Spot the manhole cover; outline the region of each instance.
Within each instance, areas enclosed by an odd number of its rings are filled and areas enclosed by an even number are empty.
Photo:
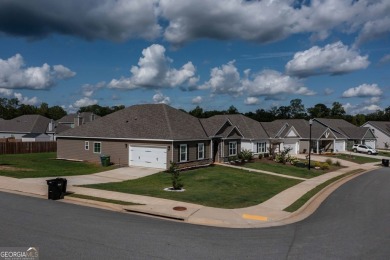
[[[186,207],[178,206],[173,208],[173,209],[177,211],[184,211],[188,209]]]

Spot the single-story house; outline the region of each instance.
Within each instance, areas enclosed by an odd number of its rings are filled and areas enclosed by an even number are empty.
[[[241,114],[230,114],[226,115],[217,115],[206,119],[202,119],[202,123],[206,130],[215,125],[218,129],[213,131],[218,131],[222,125],[230,126],[234,128],[241,139],[240,151],[244,150],[248,150],[255,154],[264,153],[268,152],[269,142],[269,136],[268,136],[260,122],[252,119]],[[209,136],[211,136],[214,134],[210,131]]]
[[[390,122],[388,121],[369,121],[364,124],[360,127],[368,127],[375,136],[377,138],[377,142],[374,144],[377,146],[373,146],[371,147],[382,149],[389,149],[390,147]]]
[[[22,137],[22,142],[46,142],[51,141],[51,137],[49,135],[41,133],[30,133],[23,136]]]
[[[50,122],[50,119],[40,115],[23,115],[16,118],[9,120],[2,120],[0,124],[0,138],[7,138],[14,137],[16,141],[22,141],[24,136],[28,134],[32,134],[37,135],[46,134],[46,131]]]
[[[169,169],[170,162],[175,162],[182,168],[211,164],[214,161],[223,161],[229,156],[235,155],[239,152],[241,136],[238,130],[227,122],[221,124],[217,123],[211,127],[207,127],[199,119],[179,110],[164,104],[147,104],[132,106],[97,119],[93,121],[63,132],[57,136],[57,158],[72,159],[99,162],[101,155],[109,155],[112,163],[124,165]]]
[[[95,113],[89,112],[84,112],[80,113],[74,114],[69,114],[56,121],[55,123],[58,127],[59,125],[63,126],[66,126],[70,128],[72,128],[91,122],[98,118],[100,118],[100,116],[93,114]]]
[[[346,138],[345,150],[350,150],[354,144],[365,144],[375,148],[376,144],[376,138],[374,134],[369,127],[358,127],[342,119],[335,119],[315,118],[314,121],[322,125],[327,127],[336,133]]]

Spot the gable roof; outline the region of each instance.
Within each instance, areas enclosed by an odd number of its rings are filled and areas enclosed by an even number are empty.
[[[268,139],[269,137],[261,124],[257,121],[245,116],[241,114],[230,114],[226,115],[216,115],[212,117],[205,119],[201,120],[202,123],[206,131],[210,136],[215,135],[228,121],[232,126],[236,127],[239,132],[245,139]]]
[[[319,118],[315,118],[314,120],[321,124],[326,126],[335,131],[339,134],[344,136],[350,139],[357,139],[359,140],[364,139],[367,134],[367,131],[372,131],[368,129],[370,128],[358,127],[342,119],[331,119]]]
[[[265,131],[269,137],[274,138],[280,138],[281,136],[282,131],[284,131],[287,126],[287,124],[286,123],[281,121],[282,120],[274,120],[276,121],[268,122],[262,122],[260,123]]]
[[[162,140],[192,140],[209,139],[198,118],[196,118],[182,111],[176,109],[164,104],[145,104],[131,106],[127,108],[97,119],[87,124],[62,132],[58,137],[74,137],[126,139],[139,139]]]
[[[23,115],[16,118],[9,120],[2,120],[0,126],[0,132],[23,133],[45,133],[48,125],[50,121],[50,119],[40,115]]]
[[[369,121],[362,125],[362,128],[368,124],[369,124],[376,128],[385,134],[389,136],[390,136],[390,122],[388,121]]]

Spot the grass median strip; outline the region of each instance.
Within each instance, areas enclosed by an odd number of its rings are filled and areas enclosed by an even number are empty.
[[[370,163],[375,162],[379,162],[382,160],[378,159],[369,157],[359,156],[358,154],[350,152],[352,153],[348,154],[338,154],[331,157],[336,158],[344,160],[353,162],[359,164]]]
[[[119,200],[115,200],[102,198],[91,196],[79,194],[73,193],[65,196],[70,197],[79,198],[81,199],[92,200],[96,201],[109,203],[123,205],[144,205],[146,204],[141,204],[130,202],[123,201]]]
[[[283,210],[289,212],[293,212],[299,209],[300,208],[308,201],[319,192],[326,187],[332,183],[347,176],[353,175],[361,172],[365,170],[359,169],[355,169],[357,170],[353,170],[346,173],[333,178],[317,186],[305,194],[292,204]]]

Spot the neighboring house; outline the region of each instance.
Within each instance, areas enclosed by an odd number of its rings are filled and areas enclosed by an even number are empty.
[[[313,153],[330,152],[339,152],[345,150],[345,146],[346,138],[342,135],[323,125],[313,120],[311,127],[308,120],[300,119],[288,119],[286,120],[278,120],[274,121],[274,124],[279,123],[280,125],[285,124],[285,126],[278,135],[283,141],[281,150],[287,147],[291,148],[291,154],[305,153],[309,153],[309,143],[311,139],[311,148]]]
[[[372,146],[372,147],[382,149],[389,149],[390,143],[390,122],[388,121],[369,121],[364,124],[360,127],[366,127],[370,128],[372,133],[374,134],[377,139],[376,146]]]
[[[49,135],[41,133],[31,133],[24,135],[22,138],[22,142],[44,142],[51,141],[51,137]]]
[[[369,127],[358,127],[342,119],[333,119],[315,118],[314,121],[322,125],[327,127],[331,130],[338,135],[340,135],[339,140],[343,136],[346,140],[345,150],[350,150],[354,144],[365,144],[376,148],[376,138],[375,136]]]
[[[210,137],[214,135],[224,126],[230,126],[231,130],[235,129],[237,134],[238,139],[241,139],[241,146],[239,151],[248,150],[255,154],[262,153],[266,153],[269,146],[269,137],[262,126],[258,121],[252,119],[241,114],[217,115],[210,118],[204,119],[201,121]]]
[[[238,130],[228,124],[220,125],[218,130],[214,131],[210,128],[206,132],[201,120],[184,112],[163,104],[148,104],[144,105],[135,105],[100,118],[88,123],[63,132],[57,137],[57,158],[72,159],[99,162],[101,155],[109,155],[113,163],[117,164],[168,169],[171,162],[175,162],[182,168],[203,165],[208,165],[214,161],[221,161],[230,154],[238,154],[241,136]]]
[[[56,125],[68,126],[69,128],[73,128],[79,126],[93,121],[96,119],[100,118],[100,116],[98,116],[91,112],[83,112],[81,113],[73,114],[69,114],[56,121]]]
[[[41,115],[24,115],[10,120],[1,120],[0,125],[0,138],[8,138],[13,137],[17,141],[23,141],[36,139],[32,136],[38,137],[39,140],[50,140],[50,136],[46,134],[46,130],[51,120]]]

